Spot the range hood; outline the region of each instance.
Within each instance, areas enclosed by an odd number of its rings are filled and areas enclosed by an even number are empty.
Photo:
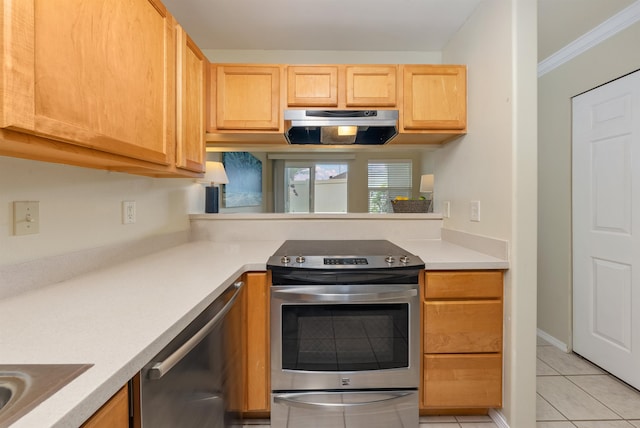
[[[285,130],[285,137],[290,144],[343,145],[381,145],[386,143],[398,134],[398,110],[295,110],[291,109],[284,112]]]

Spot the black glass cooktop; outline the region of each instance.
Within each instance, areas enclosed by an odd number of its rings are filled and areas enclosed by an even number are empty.
[[[307,256],[366,256],[411,255],[407,251],[387,240],[287,240],[274,254],[274,256],[296,256],[300,255]]]
[[[424,269],[425,265],[421,258],[386,240],[288,240],[267,260],[267,268],[271,270],[274,275],[316,275],[321,274],[326,276],[336,274],[365,276],[370,272],[387,276],[396,274],[402,270],[415,270]]]

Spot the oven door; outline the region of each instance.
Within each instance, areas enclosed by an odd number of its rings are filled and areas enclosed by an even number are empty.
[[[322,390],[393,388],[417,388],[419,383],[419,301],[418,284],[368,285],[353,285],[291,286],[272,286],[271,291],[271,354],[272,360],[271,373],[272,391]]]

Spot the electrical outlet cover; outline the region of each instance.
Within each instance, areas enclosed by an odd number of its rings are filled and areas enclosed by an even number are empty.
[[[135,201],[122,201],[122,224],[132,224],[136,223],[136,205]]]

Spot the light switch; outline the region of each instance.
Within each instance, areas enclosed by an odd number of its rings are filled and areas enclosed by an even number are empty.
[[[450,218],[450,201],[444,201],[443,203],[443,207],[442,212],[443,218]]]
[[[13,205],[14,209],[14,235],[20,235],[35,234],[39,233],[39,201],[14,201]]]
[[[480,220],[480,201],[471,201],[470,206],[470,220],[472,221],[479,222]]]

